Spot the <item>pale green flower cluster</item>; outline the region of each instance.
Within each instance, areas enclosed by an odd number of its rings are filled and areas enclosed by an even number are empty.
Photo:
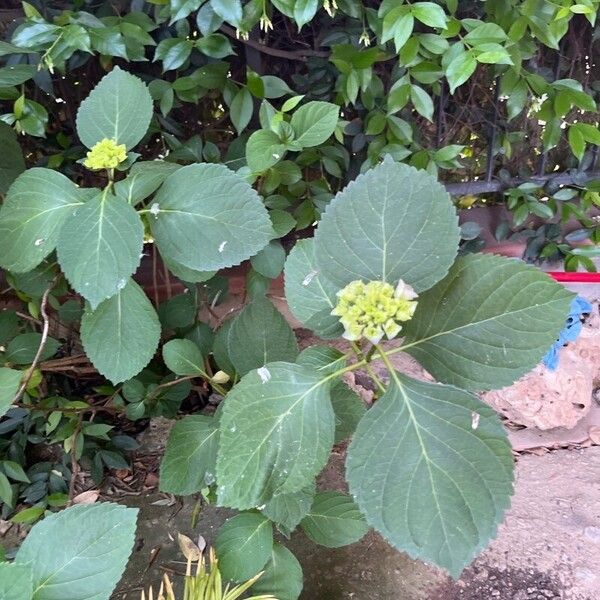
[[[380,342],[384,335],[391,339],[398,335],[402,327],[401,323],[411,319],[417,307],[417,295],[411,286],[400,280],[395,290],[391,284],[380,281],[372,281],[366,284],[362,281],[358,280],[352,282],[337,293],[338,302],[331,314],[339,317],[345,330],[343,337],[351,341],[357,341],[363,337],[375,344]]]
[[[83,163],[85,167],[91,170],[112,169],[116,168],[119,164],[127,159],[127,153],[125,144],[118,145],[115,140],[105,138],[96,143],[87,154],[87,156]]]

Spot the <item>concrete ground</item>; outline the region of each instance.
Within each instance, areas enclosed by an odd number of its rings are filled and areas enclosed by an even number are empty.
[[[515,498],[497,538],[456,583],[437,569],[413,560],[393,550],[376,534],[371,532],[357,544],[344,548],[332,550],[316,546],[301,534],[294,534],[289,545],[303,565],[305,576],[303,600],[566,600],[600,600],[600,446],[581,450],[560,450],[542,455],[525,455],[518,458]],[[158,582],[164,570],[182,571],[183,565],[174,539],[179,531],[193,538],[202,535],[211,544],[219,525],[232,513],[212,507],[202,508],[195,528],[191,527],[194,499],[188,499],[183,506],[161,504],[164,495],[154,494],[147,497],[133,497],[127,502],[142,507],[138,530],[138,543],[125,577],[114,599],[139,600],[141,585]],[[334,455],[321,480],[321,487],[343,488],[343,452]],[[155,560],[150,565],[150,558],[159,547]]]

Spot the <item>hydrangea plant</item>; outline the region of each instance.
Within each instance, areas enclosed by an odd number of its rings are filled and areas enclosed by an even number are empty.
[[[265,570],[253,593],[272,592],[281,600],[298,598],[303,574],[293,554],[273,540],[273,525],[286,536],[299,527],[314,541],[332,548],[354,542],[374,527],[397,549],[446,569],[455,577],[493,537],[511,498],[514,464],[507,436],[497,415],[473,393],[508,385],[539,363],[562,329],[573,296],[536,268],[490,254],[457,257],[460,234],[456,212],[448,194],[432,175],[388,158],[353,181],[327,204],[313,238],[298,241],[287,257],[276,243],[278,224],[250,184],[252,164],[235,172],[223,165],[140,161],[133,149],[147,132],[152,112],[151,97],[142,81],[115,67],[81,105],[77,120],[79,137],[90,151],[86,166],[107,175],[104,189],[81,189],[59,172],[38,168],[27,170],[15,180],[0,211],[0,265],[13,273],[35,272],[41,265],[64,277],[87,302],[80,329],[83,347],[98,371],[133,395],[143,384],[134,377],[149,363],[163,339],[162,357],[175,382],[199,378],[224,397],[215,415],[191,415],[175,423],[161,467],[161,489],[176,494],[201,493],[219,505],[241,511],[222,526],[215,543],[224,579],[242,582]],[[266,296],[266,286],[253,291],[251,302],[217,329],[213,343],[173,326],[163,333],[154,307],[134,279],[145,242],[154,244],[169,270],[190,286],[211,279],[218,270],[249,259],[264,272],[285,259],[285,295],[293,315],[325,343],[300,351],[292,329]],[[322,102],[307,102],[290,117],[278,112],[276,119],[304,147],[336,128],[337,113]],[[350,438],[345,472],[350,493],[316,490],[315,481],[336,443]],[[344,382],[343,374],[365,368],[378,388],[376,400],[369,411]],[[396,370],[391,356],[402,351],[412,355],[438,382],[420,382]],[[0,380],[4,409],[19,385],[20,375],[7,367]],[[346,353],[325,344],[342,336],[351,342]],[[383,361],[389,376],[377,377],[370,363]],[[281,589],[260,589],[261,583],[277,581]],[[274,146],[264,160],[287,149]]]

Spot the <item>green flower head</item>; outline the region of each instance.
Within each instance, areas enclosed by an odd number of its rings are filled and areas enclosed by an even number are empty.
[[[83,163],[85,167],[91,170],[114,169],[121,163],[127,159],[127,150],[124,144],[118,145],[115,140],[106,138],[96,143],[87,154],[87,156]]]
[[[398,335],[402,327],[400,323],[411,319],[417,307],[417,295],[411,286],[400,280],[395,289],[391,284],[380,281],[372,281],[366,284],[359,280],[352,282],[337,293],[338,302],[331,314],[340,317],[340,321],[345,329],[343,337],[351,341],[356,341],[364,337],[372,343],[379,343],[385,334],[389,340]]]

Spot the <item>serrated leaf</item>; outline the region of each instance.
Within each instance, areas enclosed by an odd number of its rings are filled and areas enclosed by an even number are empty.
[[[435,564],[446,569],[455,577],[492,538],[509,503],[512,491],[513,463],[511,447],[499,419],[492,409],[467,392],[452,387],[416,381],[396,373],[388,390],[367,413],[359,425],[348,451],[347,478],[351,491],[368,522],[398,549],[412,556]]]
[[[273,544],[271,556],[264,568],[264,573],[251,589],[253,594],[267,594],[271,595],[279,600],[297,600],[302,592],[303,584],[303,574],[301,565],[291,551],[281,544],[277,542]]]
[[[295,335],[292,329],[270,300],[264,297],[258,297],[245,307],[235,319],[229,331],[227,339],[227,345],[229,357],[237,373],[243,375],[254,369],[259,368],[270,362],[280,361],[289,362],[295,361],[299,351]]]
[[[382,280],[395,284],[400,278],[414,287],[417,292],[427,289],[445,276],[456,255],[460,235],[455,211],[448,194],[435,178],[427,173],[402,164],[394,163],[389,157],[380,165],[362,175],[335,196],[324,214],[315,234],[315,254],[316,270],[340,289],[358,278],[365,281]]]
[[[115,194],[126,200],[129,204],[134,205],[145,199],[157,190],[167,177],[179,169],[180,165],[159,160],[136,162],[130,170],[128,176],[115,184]]]
[[[286,255],[284,248],[278,240],[272,240],[268,245],[263,248],[260,252],[251,258],[251,262],[253,269],[265,277],[272,279],[277,277],[282,271],[285,263]]]
[[[31,567],[34,588],[32,600],[87,600],[108,599],[123,573],[134,544],[136,521],[138,510],[110,503],[89,505],[77,505],[47,517],[33,528],[17,552],[15,561],[19,564],[27,564]]]
[[[30,271],[55,249],[61,227],[68,216],[77,207],[83,203],[78,188],[62,174],[45,168],[32,168],[20,175],[10,187],[5,201],[0,210],[0,266],[8,270],[20,273]]]
[[[144,229],[140,218],[134,208],[123,199],[104,193],[88,201],[67,217],[59,235],[57,246],[57,256],[61,267],[72,287],[88,300],[93,310],[104,300],[113,296],[126,285],[127,280],[138,268],[143,247]]]
[[[305,348],[299,355],[296,362],[313,368],[325,375],[328,375],[345,366],[347,362],[347,356],[339,350],[331,346],[323,345],[315,345]]]
[[[204,372],[204,361],[199,348],[195,343],[187,339],[173,339],[166,343],[162,349],[163,358],[166,366],[175,374],[181,376],[186,376],[199,375]]]
[[[152,98],[145,84],[137,77],[116,67],[104,77],[81,104],[78,111],[76,120],[77,132],[82,143],[89,148],[105,138],[114,140],[119,144],[125,144],[128,150],[135,146],[147,132],[153,112]]]
[[[132,378],[147,365],[155,353],[160,337],[160,326],[156,312],[141,288],[132,279],[114,296],[100,304],[94,312],[87,306],[81,321],[81,339],[86,353],[98,371],[115,384]]]
[[[268,364],[259,371],[249,372],[230,392],[224,405],[221,421],[221,434],[217,463],[218,498],[220,505],[243,509],[261,506],[279,494],[296,492],[311,483],[327,461],[333,444],[335,423],[327,384],[316,371],[300,365],[277,362]]]
[[[296,135],[295,141],[303,148],[311,147],[319,145],[327,141],[334,131],[337,125],[339,114],[339,107],[331,103],[319,101],[311,101],[296,110],[292,116],[290,123]]]
[[[241,581],[249,579],[258,573],[270,558],[273,545],[272,525],[269,520],[260,514],[247,512],[239,514],[226,521],[219,530],[215,543],[215,547],[219,560],[219,569],[225,580]]]
[[[327,491],[316,494],[311,509],[301,522],[302,529],[311,540],[318,544],[331,548],[335,548],[351,544],[359,540],[367,533],[369,528],[358,507],[349,495],[341,492],[333,491]]]
[[[260,130],[253,133],[248,140],[246,148],[246,161],[252,172],[257,173],[264,172],[282,159],[286,151],[285,145],[281,143],[280,139],[274,132],[267,130]]]
[[[351,437],[354,433],[358,424],[366,412],[366,406],[359,396],[342,381],[336,381],[331,388],[331,402],[334,410],[336,426],[335,431],[335,443],[338,443]]]
[[[2,417],[8,410],[19,388],[23,374],[22,372],[8,368],[0,367],[0,417]]]
[[[179,495],[190,495],[198,492],[210,484],[214,483],[219,432],[214,417],[199,415],[192,415],[185,418],[175,424],[171,430],[167,443],[165,453],[160,465],[160,487],[161,491]]]
[[[262,511],[270,520],[277,524],[284,534],[290,535],[298,525],[311,508],[315,494],[315,483],[313,482],[297,492],[277,495],[267,502]]]
[[[272,238],[272,228],[268,213],[257,193],[244,180],[224,166],[217,164],[195,164],[181,168],[167,178],[157,193],[150,210],[155,212],[150,220],[152,232],[161,253],[168,259],[198,271],[210,271],[238,264],[261,250]]]
[[[315,241],[312,239],[298,240],[287,258],[285,266],[285,295],[292,313],[303,325],[325,339],[333,339],[341,336],[343,329],[337,317],[330,315],[337,302],[336,292],[341,288],[328,280],[316,267],[314,251]]]
[[[466,389],[479,390],[503,387],[509,385],[536,365],[556,340],[565,323],[573,295],[538,269],[507,258],[488,255],[471,255],[457,260],[446,278],[425,294],[420,296],[414,318],[406,324],[404,341],[408,351],[439,381]]]
[[[31,568],[27,565],[19,565],[12,563],[4,562],[0,562],[0,600],[31,600],[33,591],[33,586]]]

